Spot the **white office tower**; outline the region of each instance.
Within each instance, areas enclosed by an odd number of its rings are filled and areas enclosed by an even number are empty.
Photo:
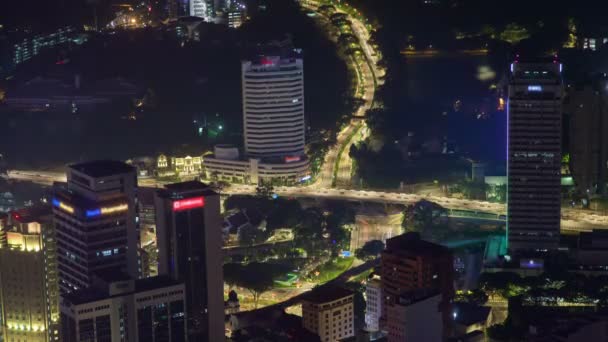
[[[261,56],[251,61],[243,61],[242,66],[242,78],[245,152],[247,156],[254,158],[278,157],[288,159],[304,156],[305,140],[303,59],[293,50],[290,56]]]
[[[189,2],[190,16],[199,17],[203,19],[208,22],[212,20],[213,14],[213,1],[205,0],[190,0]]]

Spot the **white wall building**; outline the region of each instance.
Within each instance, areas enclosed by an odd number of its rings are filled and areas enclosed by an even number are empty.
[[[379,323],[382,311],[382,305],[383,301],[382,294],[382,285],[380,280],[377,276],[367,282],[365,295],[366,299],[366,314],[365,316],[366,330],[372,332],[379,331],[380,329]]]
[[[300,156],[304,154],[305,140],[303,60],[295,56],[284,57],[278,56],[262,56],[253,61],[243,61],[242,66],[242,84],[245,148],[245,154],[250,157],[273,157]]]
[[[100,341],[120,342],[151,341],[183,342],[187,340],[185,298],[185,291],[183,283],[179,283],[167,277],[155,277],[138,280],[124,279],[116,279],[108,281],[102,281],[94,286],[89,288],[73,292],[64,296],[61,305],[62,342]]]
[[[355,336],[354,327],[354,305],[353,301],[354,295],[352,291],[342,288],[333,287],[314,290],[304,297],[302,301],[302,320],[304,328],[318,335],[322,342],[332,342],[346,339]]]
[[[212,16],[213,8],[212,1],[210,4],[209,0],[189,0],[189,12],[190,16],[198,17],[203,19],[208,22],[212,20]]]

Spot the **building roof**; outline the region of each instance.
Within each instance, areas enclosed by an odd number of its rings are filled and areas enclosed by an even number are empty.
[[[439,289],[420,289],[416,290],[408,291],[402,293],[398,298],[399,304],[404,305],[412,305],[426,300],[437,296],[441,296],[441,293]]]
[[[105,177],[133,172],[135,172],[135,168],[125,163],[120,161],[110,160],[97,160],[69,165],[69,168],[85,174],[91,177]]]
[[[38,206],[28,207],[11,212],[11,215],[14,220],[20,223],[24,223],[37,222],[41,223],[46,222],[50,222],[52,218],[52,210],[51,206],[47,205],[40,205]]]
[[[165,287],[173,286],[181,284],[179,281],[175,280],[168,276],[158,276],[152,277],[147,278],[139,279],[135,281],[135,291],[140,292],[152,290]]]
[[[159,190],[158,188],[150,187],[140,187],[139,186],[137,194],[138,200],[142,205],[147,206],[154,206],[154,194]]]
[[[108,284],[102,284],[106,287],[96,286],[91,286],[91,287],[79,290],[63,295],[66,300],[72,304],[77,305],[128,295],[134,293],[134,292],[121,293],[111,296],[110,297]],[[153,277],[135,280],[135,289],[135,293],[147,291],[162,288],[181,284],[167,276],[157,276]],[[128,276],[126,279],[114,280],[115,281],[124,281],[129,280]],[[119,278],[124,276],[120,275]]]
[[[453,311],[455,314],[454,320],[457,324],[466,325],[466,326],[482,322],[486,322],[490,313],[491,307],[479,306],[467,303],[453,303]]]
[[[354,295],[353,291],[342,287],[334,286],[323,286],[313,290],[303,295],[302,300],[313,303],[318,304],[326,303],[335,301],[346,297]]]
[[[217,193],[210,188],[207,184],[197,181],[188,181],[184,182],[169,184],[165,185],[165,191],[168,191],[172,193],[185,194],[193,192],[196,192],[201,194],[207,196],[217,195]]]
[[[412,232],[404,234],[386,240],[386,251],[395,251],[408,252],[413,254],[439,256],[441,255],[452,254],[447,247],[427,241],[421,239],[419,233]]]

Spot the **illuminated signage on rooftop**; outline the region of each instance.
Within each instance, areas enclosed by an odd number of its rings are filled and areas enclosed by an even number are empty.
[[[53,206],[61,209],[69,213],[73,214],[74,212],[74,208],[60,201],[56,198],[53,198],[52,201]]]
[[[538,85],[529,85],[528,87],[528,91],[531,92],[541,92],[543,91],[542,86]]]
[[[202,197],[196,197],[180,200],[174,201],[173,204],[173,211],[181,211],[196,208],[203,207],[204,205],[204,197],[200,196]]]
[[[121,204],[113,206],[97,208],[89,210],[86,210],[86,217],[95,217],[103,215],[110,214],[118,212],[127,211],[128,209],[128,204]]]

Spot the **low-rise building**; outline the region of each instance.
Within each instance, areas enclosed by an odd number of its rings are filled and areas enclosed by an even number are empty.
[[[118,271],[111,275],[109,271],[98,279],[94,286],[64,295],[61,305],[61,314],[62,336],[64,342],[103,341],[114,342],[157,341],[180,342],[187,341],[185,298],[184,285],[166,277],[156,277],[136,280],[130,279]]]
[[[320,289],[311,291],[302,298],[302,319],[303,327],[319,336],[322,342],[332,342],[346,339],[355,336],[354,325],[354,293],[350,290],[338,287],[324,287]]]
[[[309,161],[305,156],[277,158],[256,158],[242,159],[236,147],[223,145],[219,145],[214,147],[214,154],[209,156],[204,157],[204,161],[205,175],[207,179],[220,180],[250,184],[281,182],[285,184],[302,182],[310,179],[310,172]]]

